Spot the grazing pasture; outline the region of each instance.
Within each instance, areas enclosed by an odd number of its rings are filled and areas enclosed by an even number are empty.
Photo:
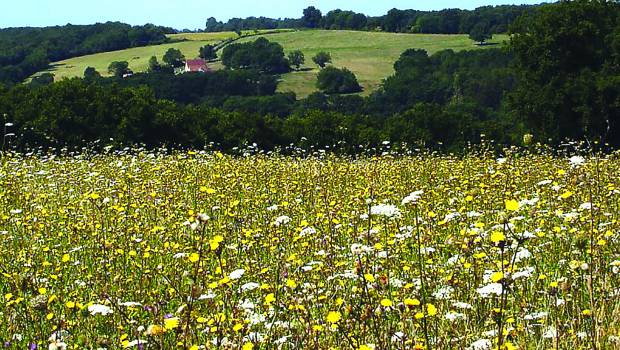
[[[297,93],[299,97],[305,97],[316,90],[316,76],[319,68],[312,62],[312,58],[318,51],[326,51],[331,53],[334,65],[338,67],[346,67],[355,73],[364,89],[363,94],[368,94],[378,88],[382,80],[393,73],[393,64],[404,51],[410,48],[424,48],[430,53],[445,49],[461,50],[481,48],[464,35],[408,34],[349,31],[306,30],[302,31],[285,31],[264,35],[267,39],[280,43],[286,51],[301,50],[305,53],[306,63],[300,70],[283,75],[279,88],[280,92],[291,91]],[[127,61],[134,72],[145,72],[148,68],[148,62],[151,56],[157,56],[160,62],[165,52],[170,48],[179,49],[188,59],[197,57],[199,48],[208,44],[214,44],[237,35],[231,32],[222,33],[193,33],[169,35],[170,38],[182,41],[159,45],[134,48],[73,58],[51,64],[51,69],[45,72],[54,73],[57,80],[66,77],[82,77],[85,69],[90,66],[95,67],[102,75],[107,76],[108,65],[114,61]],[[508,37],[500,35],[490,42],[501,43]],[[240,42],[254,40],[258,37],[253,35],[240,40]],[[222,69],[220,62],[210,65],[215,69]],[[482,47],[493,47],[492,44]]]
[[[312,157],[248,155],[235,157],[209,152],[160,153],[139,150],[115,153],[54,156],[4,155],[0,171],[0,340],[9,349],[121,348],[332,349],[572,349],[615,348],[619,345],[620,185],[618,155],[572,158],[507,150],[503,159],[479,152],[461,158],[431,154],[373,156],[354,158],[318,155]]]
[[[331,53],[334,66],[339,68],[346,67],[354,73],[363,87],[366,95],[378,88],[382,80],[393,74],[393,65],[404,51],[411,48],[424,49],[431,54],[441,50],[450,49],[457,51],[490,47],[497,47],[493,45],[478,46],[465,35],[419,34],[407,34],[353,31],[311,30],[272,34],[265,37],[271,41],[279,42],[286,51],[300,50],[305,54],[306,62],[300,71],[283,75],[279,91],[293,91],[300,97],[305,97],[316,90],[316,79],[319,69],[312,61],[312,57],[322,50]],[[503,35],[497,35],[490,43],[500,44],[509,37]],[[255,38],[246,38],[241,41],[255,40]]]

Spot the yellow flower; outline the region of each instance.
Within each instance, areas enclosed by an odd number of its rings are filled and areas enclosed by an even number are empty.
[[[591,310],[587,309],[586,309],[582,311],[582,315],[586,316],[590,316],[592,314]]]
[[[253,343],[249,342],[247,342],[243,345],[242,350],[252,350],[254,347]]]
[[[268,305],[269,305],[276,300],[274,293],[269,293],[265,298],[265,304]]]
[[[69,301],[68,300],[65,304],[66,307],[70,309],[71,309],[75,308],[76,304],[75,306],[75,302]]]
[[[385,307],[390,307],[394,304],[393,303],[391,300],[387,299],[382,299],[380,302],[381,305]]]
[[[375,282],[375,279],[373,275],[371,274],[364,274],[364,277],[366,281],[371,283]]]
[[[432,304],[427,304],[427,314],[430,316],[435,316],[437,313],[437,308]]]
[[[491,277],[492,282],[497,282],[502,280],[503,278],[504,280],[504,274],[501,272],[496,272],[492,274]]]
[[[164,328],[167,330],[171,330],[177,328],[179,325],[179,318],[175,317],[171,318],[164,319]]]
[[[158,325],[150,325],[147,329],[145,333],[145,335],[150,336],[157,336],[162,335],[165,331],[165,330],[162,326]]]
[[[286,283],[287,287],[292,288],[290,289],[295,289],[297,287],[297,283],[293,280],[292,279],[288,279]]]
[[[200,257],[199,254],[195,253],[191,253],[193,254],[190,254],[189,259],[190,262],[194,263],[198,261],[199,261]]]
[[[331,311],[328,313],[327,320],[327,321],[333,324],[338,323],[341,319],[341,313],[337,311]]]
[[[420,301],[417,299],[412,299],[408,298],[404,300],[404,304],[408,306],[416,306],[420,305]]]
[[[567,199],[571,197],[574,193],[570,191],[567,191],[563,193],[560,197],[563,199]]]
[[[506,239],[505,235],[501,232],[497,231],[493,231],[491,235],[491,242],[495,243],[499,243],[505,241]]]
[[[505,203],[506,210],[511,211],[516,211],[519,209],[520,205],[518,201],[514,200],[506,200]]]

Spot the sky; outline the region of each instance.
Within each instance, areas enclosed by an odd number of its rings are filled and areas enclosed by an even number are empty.
[[[90,24],[98,22],[119,21],[135,25],[150,23],[182,29],[186,28],[191,29],[203,28],[207,18],[212,17],[225,21],[233,17],[263,16],[272,18],[301,17],[303,9],[309,6],[315,6],[325,13],[334,9],[351,10],[373,16],[382,15],[392,8],[426,10],[437,10],[448,8],[474,9],[478,6],[508,4],[535,4],[543,1],[480,0],[355,0],[228,0],[102,0],[22,0],[14,1],[2,0],[2,10],[0,14],[0,27],[35,26],[39,27],[43,26],[71,24]]]

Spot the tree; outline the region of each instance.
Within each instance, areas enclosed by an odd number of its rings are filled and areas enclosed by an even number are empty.
[[[122,76],[128,73],[129,73],[128,62],[126,61],[113,61],[108,67],[108,73],[116,77],[124,77]]]
[[[544,5],[534,14],[520,18],[511,28],[511,48],[516,60],[517,87],[508,98],[515,114],[523,118],[536,138],[558,141],[564,138],[608,141],[616,146],[620,144],[620,93],[619,82],[620,68],[618,64],[620,55],[620,6],[617,2],[576,0]]]
[[[252,42],[231,44],[225,47],[222,53],[222,62],[227,68],[236,69],[254,69],[265,73],[274,74],[286,73],[290,71],[290,65],[284,54],[283,48],[280,44],[270,41],[262,37]]]
[[[93,67],[87,67],[84,72],[84,79],[91,81],[101,77],[100,73]]]
[[[475,25],[474,25],[469,34],[469,38],[474,41],[475,41],[481,44],[480,45],[484,44],[485,41],[492,38],[492,34],[489,27],[488,23],[480,22]]]
[[[362,89],[353,73],[346,68],[340,69],[333,67],[327,67],[318,74],[317,81],[317,87],[322,91],[328,94],[345,93],[351,93],[360,92]]]
[[[199,49],[199,57],[200,57],[206,60],[212,60],[217,58],[217,53],[214,46],[210,44],[209,44],[205,46],[204,46]]]
[[[167,64],[175,68],[177,68],[182,67],[185,63],[185,57],[180,50],[172,48],[169,48],[163,57],[163,61]]]
[[[149,60],[149,72],[157,72],[161,71],[161,66],[156,56],[152,56]]]
[[[312,6],[311,6],[305,9],[304,8],[302,22],[304,27],[309,28],[315,28],[319,27],[320,22],[322,18],[322,12],[314,7]]]
[[[296,50],[289,53],[288,56],[289,63],[293,66],[295,66],[297,70],[299,70],[301,65],[305,64],[305,57],[302,51],[300,50]]]
[[[326,64],[332,62],[331,54],[330,53],[321,51],[322,52],[317,53],[312,59],[314,63],[316,63],[319,67],[324,68],[325,68]]]
[[[205,30],[207,32],[216,32],[222,30],[223,24],[222,22],[217,21],[217,19],[213,17],[211,17],[207,20]]]
[[[54,74],[50,73],[44,73],[36,77],[32,78],[31,83],[33,85],[38,86],[42,86],[52,84],[54,81]]]

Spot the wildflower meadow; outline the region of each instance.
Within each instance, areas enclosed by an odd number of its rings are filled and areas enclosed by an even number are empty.
[[[0,171],[0,347],[15,349],[363,349],[620,349],[620,153],[561,156],[553,153],[508,149],[501,158],[482,151],[461,157],[428,153],[353,157],[319,154],[312,156],[249,155],[232,156],[210,151],[130,151],[72,155],[4,154]]]

